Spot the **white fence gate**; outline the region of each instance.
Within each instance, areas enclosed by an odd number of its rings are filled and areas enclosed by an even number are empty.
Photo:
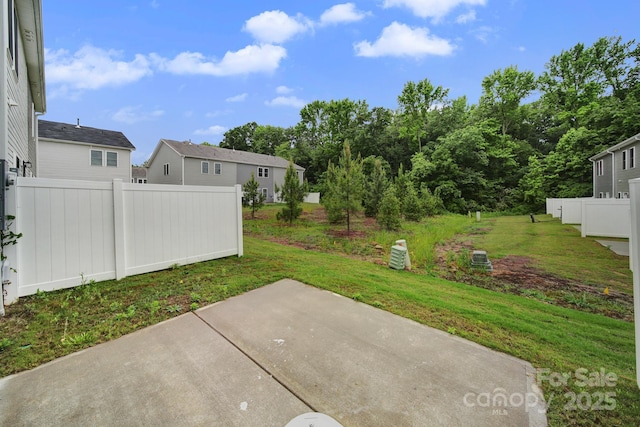
[[[12,228],[23,235],[16,245],[6,248],[9,261],[15,272],[5,268],[3,277],[11,281],[5,288],[7,292],[6,303],[42,290],[47,291],[81,285],[82,279],[100,281],[160,270],[175,264],[185,264],[234,255],[243,256],[241,187],[179,186],[123,183],[120,179],[109,182],[97,182],[32,178],[19,178],[16,185],[7,190],[7,214],[16,216]]]

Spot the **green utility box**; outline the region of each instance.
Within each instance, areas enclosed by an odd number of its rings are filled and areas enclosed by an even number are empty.
[[[407,252],[407,248],[399,245],[394,245],[391,250],[391,255],[389,265],[389,267],[398,270],[403,270],[405,267],[405,263]]]

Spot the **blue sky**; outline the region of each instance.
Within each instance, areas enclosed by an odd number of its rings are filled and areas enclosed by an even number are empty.
[[[258,0],[215,1],[121,0],[95,1],[43,0],[43,9],[47,103],[46,120],[75,123],[77,118],[86,126],[122,131],[136,147],[131,162],[138,164],[149,158],[160,138],[219,144],[226,130],[254,121],[261,125],[292,126],[299,122],[299,111],[308,101],[337,99],[366,100],[370,107],[397,108],[397,98],[406,82],[425,79],[449,89],[451,98],[467,95],[469,103],[478,103],[483,76],[511,65],[540,74],[549,58],[581,42],[590,45],[602,36],[621,36],[625,42],[637,37],[640,3],[636,0],[595,1],[559,0],[372,0],[341,3],[326,0],[265,2]]]

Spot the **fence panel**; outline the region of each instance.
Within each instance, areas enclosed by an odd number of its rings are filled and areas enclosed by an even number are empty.
[[[77,286],[81,280],[81,273],[88,280],[105,280],[115,277],[115,264],[113,244],[113,202],[111,183],[92,183],[80,181],[58,180],[19,179],[16,195],[16,230],[23,233],[17,244],[18,296],[30,295],[39,290],[49,290]]]
[[[631,228],[630,237],[630,261],[633,274],[634,315],[635,319],[640,319],[640,256],[640,218],[640,179],[631,179],[629,183]],[[640,387],[640,322],[636,320],[635,325],[636,357],[636,378],[638,386]]]
[[[631,230],[630,207],[630,199],[619,199],[606,198],[602,199],[583,199],[581,231],[582,229],[582,237],[591,236],[608,237],[629,238]]]
[[[236,187],[176,186],[173,191],[167,191],[167,185],[147,185],[123,184],[124,207],[126,275],[138,274],[166,268],[174,264],[185,264],[239,254],[239,244],[237,231],[239,218]]]
[[[111,182],[97,182],[32,178],[19,178],[14,190],[6,193],[16,201],[8,201],[9,215],[15,215],[13,230],[23,233],[15,248],[11,248],[9,261],[16,271],[7,275],[12,284],[7,287],[7,303],[42,290],[46,291],[77,286],[88,280],[100,281],[163,269],[175,264],[185,264],[234,255],[243,256],[241,196],[240,186],[228,187],[147,185],[128,184],[118,180]]]

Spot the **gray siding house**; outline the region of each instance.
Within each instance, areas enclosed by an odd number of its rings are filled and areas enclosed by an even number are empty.
[[[181,142],[172,140],[161,139],[149,159],[147,171],[147,182],[151,184],[230,186],[238,184],[242,185],[248,181],[252,172],[258,182],[267,202],[274,202],[275,184],[283,185],[285,173],[290,161],[280,157],[209,146],[195,144],[188,141]],[[295,165],[300,181],[303,181],[304,168]]]
[[[636,178],[640,178],[640,166],[638,166],[638,151],[640,148],[640,134],[637,134],[597,154],[589,159],[593,164],[593,196],[597,198],[628,198],[629,192],[629,185],[628,180]]]
[[[130,182],[132,173],[131,162],[131,153],[135,148],[122,132],[82,126],[49,121],[38,120],[38,163],[37,176],[44,178],[71,179],[99,181],[110,181],[114,179],[121,179],[125,182]]]
[[[2,73],[2,101],[0,107],[0,159],[6,159],[8,168],[12,168],[21,176],[34,176],[37,164],[37,121],[36,114],[46,112],[44,64],[44,51],[41,0],[3,0],[1,13],[2,19],[1,27],[3,46],[0,58],[0,69]]]

